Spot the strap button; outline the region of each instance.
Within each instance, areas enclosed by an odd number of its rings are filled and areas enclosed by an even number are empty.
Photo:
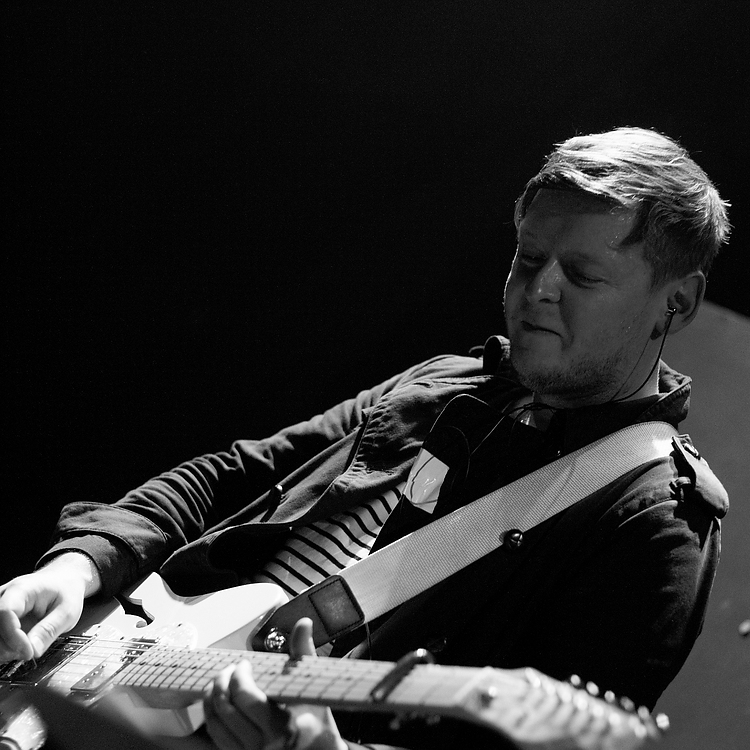
[[[503,544],[513,551],[519,549],[522,545],[524,540],[524,536],[522,531],[518,529],[510,529],[503,535]]]
[[[267,651],[272,652],[283,652],[285,649],[287,641],[286,635],[278,628],[275,627],[270,629],[264,640],[264,644]]]

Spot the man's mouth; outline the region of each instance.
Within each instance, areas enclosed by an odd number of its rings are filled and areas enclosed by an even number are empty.
[[[551,328],[541,325],[533,323],[526,321],[521,321],[521,327],[525,332],[540,333],[549,333],[554,334],[559,336],[560,334],[555,330]]]

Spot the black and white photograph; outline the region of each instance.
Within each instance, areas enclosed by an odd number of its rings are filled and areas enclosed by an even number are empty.
[[[750,477],[750,296],[748,292],[747,25],[743,3],[449,0],[32,2],[4,5],[6,427],[6,479],[0,563],[0,749],[84,750],[107,747],[243,750],[636,750],[744,750],[750,742],[750,512],[746,498]]]

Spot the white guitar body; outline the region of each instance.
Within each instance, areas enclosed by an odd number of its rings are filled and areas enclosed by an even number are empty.
[[[44,745],[46,726],[22,693],[12,696],[15,687],[45,686],[81,704],[120,718],[146,735],[181,738],[194,732],[204,722],[201,697],[217,672],[239,660],[240,652],[247,651],[256,631],[287,598],[281,589],[271,584],[251,584],[196,597],[177,597],[157,574],[152,574],[126,596],[146,617],[127,613],[117,601],[87,607],[75,630],[56,641],[37,662],[0,665],[0,740],[10,739],[22,750],[38,750]],[[632,750],[659,736],[658,721],[618,705],[613,698],[551,679],[535,670],[484,669],[403,661],[397,663],[304,657],[291,663],[284,654],[260,652],[248,655],[258,687],[272,699],[287,703],[312,703],[345,710],[372,711],[425,716],[450,716],[492,728],[511,738],[519,747],[537,750]]]
[[[174,593],[160,576],[152,573],[125,596],[151,618],[151,623],[136,615],[126,613],[118,601],[113,599],[104,604],[86,607],[80,621],[69,634],[91,637],[98,643],[107,644],[107,657],[110,661],[118,648],[125,654],[132,641],[145,639],[176,647],[201,648],[211,647],[247,650],[256,630],[275,609],[288,600],[283,590],[272,584],[250,584],[195,597],[181,597]],[[184,706],[159,707],[145,701],[141,694],[122,686],[89,700],[76,696],[76,700],[120,717],[148,735],[185,736],[195,731],[203,722],[203,709],[200,701]],[[89,646],[59,667],[46,681],[45,686],[69,696],[71,687],[97,667],[99,659]],[[0,685],[0,699],[4,698],[8,689]]]

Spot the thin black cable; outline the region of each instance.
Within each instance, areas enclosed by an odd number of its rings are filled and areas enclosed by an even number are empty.
[[[657,355],[652,366],[643,382],[633,391],[627,395],[620,398],[612,398],[607,403],[618,403],[627,400],[644,387],[652,375],[659,364],[668,333],[670,329],[676,310],[671,307],[667,313],[668,318]]]
[[[557,408],[542,403],[538,403],[531,401],[531,402],[514,407],[505,411],[486,434],[472,450],[469,441],[463,431],[456,427],[453,428],[462,436],[464,442],[466,461],[461,482],[463,486],[467,480],[470,472],[472,456],[477,452],[508,417],[513,419],[512,431],[518,423],[518,418],[524,411],[539,411],[543,410],[558,411]],[[454,476],[447,490],[451,494],[454,490],[458,477]]]

